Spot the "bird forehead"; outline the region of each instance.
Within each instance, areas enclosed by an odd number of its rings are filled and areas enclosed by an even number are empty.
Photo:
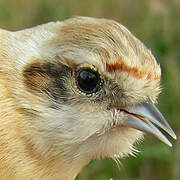
[[[148,79],[160,79],[160,68],[155,59],[149,50],[138,40],[122,25],[114,21],[102,19],[97,19],[95,22],[93,18],[75,18],[69,21],[65,21],[60,30],[61,34],[60,39],[58,39],[58,43],[61,42],[61,46],[64,51],[69,53],[71,57],[70,58],[74,59],[76,64],[84,63],[88,63],[99,66],[99,68],[102,72],[106,71],[110,73],[126,72],[133,76],[137,78],[141,78],[145,77]],[[68,47],[71,43],[71,52],[65,48]]]

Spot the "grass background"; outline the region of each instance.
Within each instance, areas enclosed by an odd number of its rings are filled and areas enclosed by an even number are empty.
[[[157,59],[161,63],[162,69],[162,83],[163,91],[159,99],[159,104],[158,106],[161,111],[169,121],[178,136],[180,137],[180,53],[180,0],[28,0],[20,0],[16,1],[10,0],[0,0],[0,27],[11,30],[17,30],[52,21],[62,20],[76,15],[87,16],[102,17],[116,20],[126,26],[140,39],[150,48]],[[180,140],[173,141],[174,147],[170,148],[151,137],[146,136],[145,141],[137,147],[142,151],[135,157],[129,157],[121,161],[123,165],[118,169],[115,163],[109,159],[93,161],[83,170],[77,178],[77,180],[107,180],[111,179],[116,180],[122,179],[127,180],[180,180]]]

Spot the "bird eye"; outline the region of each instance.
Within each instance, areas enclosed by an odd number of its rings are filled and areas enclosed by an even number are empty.
[[[76,78],[76,83],[77,87],[80,91],[85,93],[88,94],[94,93],[97,92],[100,86],[100,83],[101,81],[99,73],[89,68],[85,68],[87,69],[82,69],[77,72],[76,75],[75,80]]]

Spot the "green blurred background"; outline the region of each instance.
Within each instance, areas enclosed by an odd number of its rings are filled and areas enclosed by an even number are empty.
[[[178,136],[180,137],[180,53],[180,0],[15,0],[0,0],[0,27],[11,30],[17,30],[52,21],[62,20],[76,15],[87,16],[102,17],[116,20],[126,26],[140,39],[150,48],[157,59],[161,63],[162,69],[162,83],[163,91],[159,99],[159,108],[161,111],[169,121]],[[77,178],[77,180],[111,180],[109,179],[117,180],[121,179],[126,180],[180,180],[180,140],[173,141],[174,147],[170,148],[151,137],[146,136],[144,142],[137,148],[142,151],[135,157],[130,157],[121,160],[122,166],[118,169],[116,163],[109,159],[93,161],[85,168]]]

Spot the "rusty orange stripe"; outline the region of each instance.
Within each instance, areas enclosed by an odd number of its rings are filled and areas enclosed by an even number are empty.
[[[144,77],[145,75],[148,80],[160,80],[160,75],[157,74],[157,73],[149,71],[147,68],[144,69],[136,67],[132,67],[128,66],[125,62],[121,61],[117,61],[113,63],[108,63],[103,60],[102,61],[105,65],[108,72],[112,72],[119,71],[126,72],[133,76],[134,77],[139,79]]]

